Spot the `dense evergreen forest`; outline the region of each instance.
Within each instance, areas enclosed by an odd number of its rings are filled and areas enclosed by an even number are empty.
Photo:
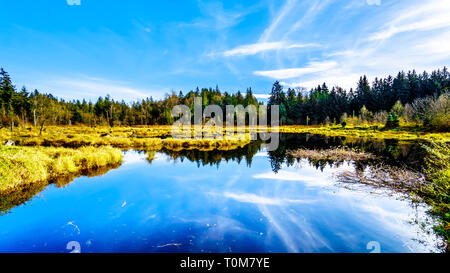
[[[414,70],[407,73],[399,72],[396,77],[389,76],[383,79],[376,78],[371,86],[366,76],[360,77],[356,90],[351,89],[348,91],[336,86],[330,89],[325,83],[305,93],[290,89],[285,93],[282,86],[277,82],[273,85],[269,104],[280,105],[281,116],[284,124],[318,124],[343,123],[351,119],[355,122],[361,123],[368,122],[385,123],[391,121],[398,121],[401,117],[406,121],[419,123],[437,130],[448,130],[450,114],[450,103],[449,99],[450,77],[448,70],[445,66],[442,70],[433,71],[430,75],[426,71],[419,75]]]
[[[325,83],[309,91],[302,89],[283,88],[279,82],[274,82],[267,105],[280,105],[280,116],[283,124],[298,124],[305,125],[328,124],[345,124],[350,121],[359,122],[396,123],[400,119],[425,125],[435,130],[449,131],[449,102],[450,74],[445,66],[442,70],[419,74],[414,71],[400,72],[394,77],[390,76],[382,79],[375,78],[371,85],[365,75],[361,77],[355,90],[348,90],[335,86],[330,89]],[[204,107],[213,104],[221,106],[225,110],[226,105],[253,105],[257,107],[263,103],[257,101],[250,88],[244,93],[238,92],[233,94],[219,91],[219,87],[198,89],[183,94],[183,92],[168,94],[161,101],[149,98],[131,103],[115,101],[108,96],[99,98],[96,102],[81,100],[66,101],[55,97],[51,94],[42,93],[37,90],[30,92],[25,86],[19,90],[15,87],[8,73],[2,68],[0,72],[0,82],[1,126],[13,129],[15,125],[27,125],[31,124],[35,126],[84,124],[89,126],[102,125],[118,126],[125,125],[157,125],[171,124],[175,121],[171,114],[172,106],[184,104],[194,108],[194,97],[202,97]]]

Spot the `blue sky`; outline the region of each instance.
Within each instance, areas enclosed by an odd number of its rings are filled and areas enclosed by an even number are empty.
[[[149,96],[160,98],[172,90],[188,91],[200,87],[214,87],[218,85],[222,91],[235,92],[251,86],[256,94],[268,94],[274,80],[280,80],[287,87],[312,87],[324,82],[349,88],[354,87],[360,75],[367,74],[372,81],[375,76],[385,76],[401,70],[415,69],[419,71],[437,69],[450,64],[450,1],[444,0],[344,0],[278,0],[212,1],[190,0],[157,1],[131,0],[127,1],[87,0],[0,0],[0,65],[10,73],[19,89],[22,85],[67,99],[82,98],[92,99],[109,94],[114,98],[129,101]]]

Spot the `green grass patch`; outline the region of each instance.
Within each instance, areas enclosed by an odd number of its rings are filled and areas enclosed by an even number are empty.
[[[429,154],[427,161],[426,171],[428,178],[431,183],[422,189],[420,193],[424,196],[424,200],[433,207],[433,213],[439,216],[441,223],[436,229],[438,233],[446,238],[447,242],[450,240],[450,147],[449,143],[441,141],[432,141],[428,144],[424,145]],[[446,248],[449,248],[448,243]]]
[[[43,147],[0,147],[0,192],[8,190],[26,184],[47,181],[63,176],[78,174],[92,170],[99,169],[106,166],[120,164],[122,160],[122,154],[120,150],[110,147],[102,147],[98,148],[92,147],[83,147],[78,149]]]

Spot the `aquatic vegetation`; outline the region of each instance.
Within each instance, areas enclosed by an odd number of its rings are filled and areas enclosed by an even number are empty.
[[[36,128],[31,128],[13,133],[9,133],[2,129],[0,132],[0,140],[5,141],[9,139],[13,140],[17,145],[26,146],[36,146],[59,147],[76,148],[86,146],[111,146],[119,148],[136,148],[149,149],[153,148],[157,149],[161,148],[162,143],[161,139],[153,136],[161,136],[167,132],[154,127],[153,131],[127,128],[127,131],[123,128],[118,128],[113,131],[106,127],[101,128],[79,127],[74,126],[72,127],[50,127],[40,136]]]
[[[338,181],[344,183],[350,183],[365,184],[377,187],[385,187],[400,192],[411,193],[419,190],[428,184],[425,177],[422,173],[395,166],[392,166],[381,163],[367,166],[364,170],[346,171],[338,174],[337,177]]]
[[[282,133],[304,133],[317,134],[329,136],[343,136],[353,138],[376,139],[392,139],[408,141],[412,140],[423,139],[421,140],[437,139],[449,142],[450,140],[450,132],[443,133],[427,132],[419,127],[415,127],[405,126],[393,129],[388,129],[384,128],[384,125],[370,124],[358,126],[351,126],[347,125],[344,127],[340,125],[332,126],[280,126],[278,130]]]
[[[247,145],[250,141],[248,134],[243,133],[244,138],[230,137],[225,137],[222,139],[209,138],[199,139],[189,139],[165,138],[171,135],[171,126],[153,126],[145,128],[117,127],[118,128],[100,127],[96,128],[84,127],[55,127],[48,127],[41,137],[35,128],[17,130],[12,133],[5,129],[0,129],[0,141],[4,142],[8,140],[13,140],[16,145],[25,146],[35,146],[56,147],[77,148],[85,146],[92,146],[96,147],[105,146],[110,146],[118,148],[127,149],[159,150],[163,148],[179,150],[182,149],[222,149],[226,150],[233,149]]]
[[[110,165],[116,165],[121,163],[122,158],[122,154],[120,150],[109,147],[102,147],[98,148],[90,147],[84,147],[77,149],[40,147],[0,147],[0,191],[5,191],[14,188],[23,184],[36,183],[43,181],[50,181],[58,177],[72,175],[81,174],[88,171],[98,169]]]
[[[442,141],[432,141],[424,146],[429,153],[426,170],[427,177],[431,182],[427,186],[422,188],[420,192],[423,195],[426,202],[433,206],[433,213],[440,217],[442,224],[438,227],[435,228],[440,234],[446,237],[447,241],[450,240],[450,144]]]
[[[405,166],[401,167],[384,164],[383,161],[377,161],[360,169],[353,171],[346,171],[337,175],[338,181],[344,183],[349,183],[366,184],[377,187],[386,187],[400,192],[404,192],[409,194],[416,199],[423,201],[431,205],[433,214],[438,216],[441,224],[434,229],[447,240],[447,249],[449,246],[448,242],[450,238],[450,144],[443,141],[431,140],[422,146],[429,152],[426,161],[426,167],[421,171],[412,170]],[[311,160],[339,160],[354,161],[372,159],[376,159],[376,157],[367,156],[365,153],[360,153],[353,151],[339,149],[321,150],[302,150],[290,151],[289,153],[296,158],[307,158]]]
[[[355,183],[366,184],[378,187],[384,186],[404,192],[416,191],[424,187],[427,183],[425,175],[418,171],[411,170],[405,167],[401,167],[385,164],[382,157],[370,153],[358,151],[354,149],[335,148],[333,149],[318,150],[302,149],[287,152],[296,159],[307,159],[313,162],[318,161],[330,161],[335,163],[344,161],[351,162],[367,162],[362,168],[357,168],[353,171],[347,171],[337,174],[338,182],[349,183]]]
[[[286,151],[289,155],[299,160],[304,158],[314,162],[330,161],[335,163],[340,161],[365,162],[371,162],[370,164],[366,164],[361,168],[356,168],[352,171],[345,171],[337,175],[338,181],[343,183],[364,184],[376,187],[385,187],[400,192],[408,193],[415,200],[423,201],[432,206],[432,213],[437,216],[442,223],[434,229],[447,240],[447,249],[450,235],[450,144],[445,142],[431,139],[430,141],[422,145],[428,153],[426,160],[426,167],[421,170],[414,170],[405,165],[401,166],[395,166],[388,164],[380,157],[369,153],[340,148],[320,150],[321,149],[302,149]]]
[[[288,151],[288,155],[289,154],[297,159],[306,158],[313,160],[329,160],[360,161],[365,161],[380,158],[370,153],[360,152],[353,149],[335,148],[336,149],[318,150],[304,149],[300,149],[292,151]]]
[[[172,126],[160,126],[118,127],[56,126],[48,126],[40,136],[39,128],[29,127],[17,127],[13,133],[6,128],[0,129],[0,142],[4,143],[8,140],[14,141],[16,145],[27,146],[43,146],[75,148],[85,146],[111,146],[126,149],[130,148],[152,150],[158,150],[163,147],[168,148],[172,147],[181,148],[171,140],[164,145],[164,140],[172,135]],[[420,127],[410,126],[403,126],[399,128],[388,130],[381,124],[367,124],[365,125],[347,125],[344,129],[341,125],[331,126],[298,126],[262,127],[252,128],[248,127],[224,128],[224,135],[230,132],[242,132],[248,139],[248,134],[266,132],[295,133],[306,133],[330,136],[341,136],[351,138],[378,139],[395,139],[405,141],[424,139],[437,139],[450,142],[450,133],[434,133],[423,131]],[[205,146],[208,148],[216,146],[217,150],[223,147],[230,147],[230,143],[218,141],[214,138],[206,138],[206,141],[191,140],[182,142],[184,149],[189,143],[193,149]],[[210,132],[206,130],[202,134],[216,136],[218,132]],[[194,135],[194,128],[192,127],[190,135]],[[243,139],[242,143],[249,143]]]

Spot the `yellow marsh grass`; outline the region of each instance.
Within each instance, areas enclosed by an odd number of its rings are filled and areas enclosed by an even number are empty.
[[[163,141],[163,147],[170,150],[189,150],[193,149],[204,150],[215,150],[213,149],[222,150],[233,150],[244,146],[250,143],[250,138],[242,139],[225,139],[221,140],[209,139],[198,139],[200,140],[190,139],[186,140],[180,139],[174,139],[170,138]]]
[[[124,149],[132,149],[159,150],[163,148],[176,150],[185,149],[233,149],[249,143],[249,140],[218,140],[212,139],[194,140],[180,140],[162,139],[171,136],[172,126],[159,126],[121,127],[108,127],[64,126],[52,126],[46,127],[42,135],[39,135],[39,128],[28,127],[30,128],[17,127],[12,134],[7,127],[0,130],[0,139],[2,143],[10,139],[16,142],[16,145],[29,146],[43,146],[75,148],[85,146],[111,146]],[[365,124],[367,125],[354,126],[350,125],[345,128],[341,126],[281,126],[277,129],[268,127],[246,128],[232,128],[231,131],[244,131],[247,139],[250,132],[264,132],[269,131],[285,133],[306,133],[355,138],[376,139],[394,139],[406,141],[420,139],[439,139],[445,141],[450,141],[450,133],[433,133],[425,132],[413,126],[400,127],[394,130],[382,130],[383,126],[379,124]],[[204,130],[202,135],[216,135],[218,132]],[[197,128],[191,127],[192,136]],[[224,128],[224,134],[230,129]]]
[[[41,136],[37,128],[19,128],[12,133],[8,130],[4,128],[0,130],[0,141],[4,143],[7,140],[13,140],[17,145],[24,146],[39,146],[76,148],[86,146],[110,146],[125,149],[130,149],[159,150],[163,148],[179,150],[182,149],[223,149],[227,150],[239,148],[249,143],[250,139],[249,134],[244,134],[244,139],[232,138],[227,138],[220,140],[209,138],[199,140],[193,139],[175,139],[171,138],[163,139],[159,137],[171,136],[171,126],[154,126],[146,128],[116,127],[112,128],[106,127],[95,128],[74,126],[70,127],[64,127],[50,126],[46,130]]]
[[[26,183],[34,183],[51,180],[61,176],[79,174],[86,171],[98,169],[110,165],[116,165],[121,163],[122,159],[122,154],[120,150],[105,146],[100,148],[88,147],[84,147],[77,149],[40,147],[0,147],[0,192]]]
[[[426,140],[437,139],[448,142],[450,141],[450,133],[441,133],[425,132],[413,127],[401,127],[397,129],[389,130],[384,130],[382,125],[372,124],[371,125],[351,126],[344,128],[341,126],[280,126],[278,131],[281,133],[306,133],[330,136],[340,136],[354,138],[377,139],[394,139],[407,141],[412,140],[422,139]]]
[[[159,143],[156,139],[170,137],[172,133],[172,127],[167,125],[162,126],[112,127],[62,126],[52,126],[46,127],[42,135],[39,135],[39,128],[27,127],[16,127],[12,134],[8,128],[0,128],[0,141],[13,140],[19,145],[36,146],[42,145],[47,146],[53,146],[78,147],[88,145],[96,146],[107,145],[123,148],[149,148],[153,147],[158,148]],[[268,127],[259,127],[252,129],[248,127],[242,128],[232,128],[231,131],[243,130],[247,133],[252,132],[278,131],[282,133],[304,133],[319,134],[331,136],[343,136],[357,138],[390,139],[406,140],[425,139],[438,139],[449,142],[450,140],[450,133],[439,133],[425,132],[418,127],[406,125],[394,130],[383,130],[384,125],[378,124],[366,124],[364,125],[349,125],[345,128],[339,125],[329,126],[281,126],[277,129]],[[203,130],[203,134],[216,134],[213,130]],[[191,127],[192,135],[197,128]],[[224,128],[224,132],[229,132],[229,129]]]

